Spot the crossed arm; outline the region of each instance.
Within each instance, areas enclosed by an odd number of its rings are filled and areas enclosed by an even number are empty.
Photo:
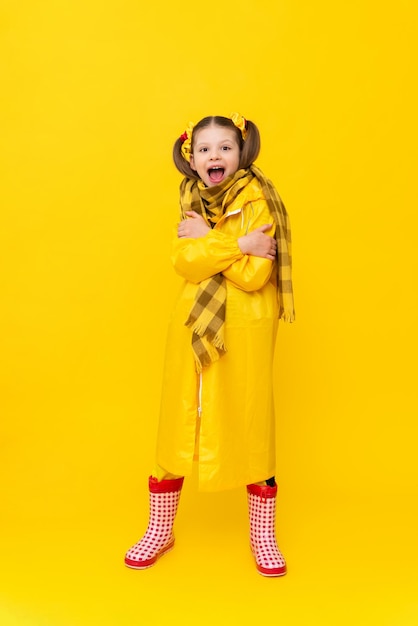
[[[247,234],[237,239],[238,245],[242,253],[269,259],[273,261],[276,255],[276,242],[275,238],[265,234],[266,231],[271,230],[271,224],[264,224]],[[203,237],[211,230],[201,215],[193,211],[190,211],[185,213],[189,219],[181,221],[178,226],[178,238],[195,238]]]
[[[270,277],[273,267],[273,262],[276,256],[276,241],[274,237],[274,226],[270,223],[261,223],[267,219],[271,219],[270,215],[259,216],[260,225],[247,234],[237,238],[215,229],[211,229],[200,215],[192,211],[187,213],[187,219],[179,223],[177,230],[177,239],[174,246],[173,263],[177,272],[191,282],[198,283],[215,274],[222,272],[227,279],[241,289],[248,291],[258,290],[266,284]]]

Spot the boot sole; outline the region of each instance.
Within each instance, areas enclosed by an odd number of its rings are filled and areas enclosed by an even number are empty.
[[[158,554],[147,561],[139,562],[126,558],[125,559],[125,564],[128,568],[133,569],[140,570],[149,568],[153,566],[157,562],[159,558],[163,556],[169,552],[174,548],[174,541],[163,548],[162,548]]]
[[[257,572],[261,575],[265,577],[279,577],[283,576],[287,574],[287,570],[285,569],[282,571],[275,573],[269,573],[267,569],[267,571],[263,571],[257,567]]]

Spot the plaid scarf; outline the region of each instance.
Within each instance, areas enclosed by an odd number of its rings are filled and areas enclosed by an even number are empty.
[[[205,187],[202,180],[184,178],[180,186],[181,218],[186,219],[185,211],[194,211],[203,216],[209,225],[214,226],[224,214],[239,194],[254,177],[259,181],[263,195],[276,224],[277,258],[278,278],[277,287],[279,307],[279,318],[287,322],[293,322],[295,317],[291,274],[291,245],[290,222],[285,208],[274,186],[255,165],[247,169],[241,169],[220,184],[212,187]],[[204,280],[200,283],[194,304],[185,325],[192,329],[192,346],[198,372],[224,354],[226,350],[224,340],[224,328],[226,304],[226,296],[225,279],[221,273]]]

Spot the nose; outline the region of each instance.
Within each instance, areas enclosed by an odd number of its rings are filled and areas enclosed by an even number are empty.
[[[218,160],[219,158],[219,153],[218,149],[214,147],[214,148],[211,149],[210,154],[210,160]]]

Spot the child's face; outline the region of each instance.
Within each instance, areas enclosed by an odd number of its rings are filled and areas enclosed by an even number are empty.
[[[227,177],[234,174],[238,170],[240,157],[240,148],[238,144],[235,131],[232,129],[216,126],[209,126],[198,131],[194,137],[193,146],[193,152],[190,156],[190,166],[199,176],[206,186],[211,187],[219,184]]]

